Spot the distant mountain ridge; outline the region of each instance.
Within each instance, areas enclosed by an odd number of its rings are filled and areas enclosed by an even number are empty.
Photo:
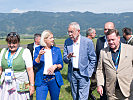
[[[68,24],[73,21],[75,21],[79,23],[81,27],[81,32],[84,36],[86,31],[89,27],[93,27],[96,28],[98,35],[102,34],[104,25],[107,21],[111,21],[115,23],[117,29],[121,30],[124,27],[128,27],[133,28],[133,12],[117,13],[100,13],[98,14],[90,12],[83,12],[85,13],[79,12],[74,12],[76,11],[68,12],[55,12],[57,13],[51,12],[32,11],[28,11],[30,12],[22,13],[0,13],[0,35],[5,35],[8,33],[12,31],[15,31],[21,34],[28,34],[41,33],[42,31],[47,29],[52,31],[53,32],[55,37],[61,37],[66,36]]]

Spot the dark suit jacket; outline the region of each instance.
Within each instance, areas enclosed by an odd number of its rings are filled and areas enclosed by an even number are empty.
[[[100,50],[104,48],[105,36],[101,37],[97,39],[96,48],[97,62],[99,59]]]
[[[28,44],[27,47],[30,51],[32,56],[32,61],[33,59],[33,53],[34,47],[34,43],[30,43],[32,44]]]

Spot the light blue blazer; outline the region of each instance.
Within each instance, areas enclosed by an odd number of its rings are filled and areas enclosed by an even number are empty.
[[[44,47],[40,46],[38,47],[36,47],[35,50],[33,64],[37,69],[35,80],[35,86],[40,86],[42,84],[43,76],[44,67],[45,63],[44,58],[46,56],[43,55],[41,56],[40,63],[37,63],[35,60],[37,57],[39,53],[39,51]],[[56,47],[52,46],[54,47],[51,47],[52,55],[53,65],[56,64],[61,64],[63,69],[63,62],[60,48]],[[55,70],[55,78],[57,82],[57,83],[59,86],[63,85],[63,80],[61,74],[59,70]]]
[[[82,76],[91,77],[96,66],[96,56],[95,52],[94,45],[91,39],[89,39],[80,35],[80,44],[79,55],[78,68],[80,69],[80,73]],[[67,57],[68,54],[72,52],[73,52],[73,42],[69,37],[67,40],[66,38],[64,45],[63,60],[67,65],[68,63],[68,73],[67,77],[69,82],[71,82],[71,80],[73,69],[73,58],[69,59]]]

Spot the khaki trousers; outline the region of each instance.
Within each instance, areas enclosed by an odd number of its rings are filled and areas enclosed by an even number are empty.
[[[133,100],[133,90],[131,93],[129,97],[125,97],[122,93],[121,90],[117,90],[116,88],[115,92],[116,93],[112,95],[114,96],[109,97],[108,95],[108,100]]]

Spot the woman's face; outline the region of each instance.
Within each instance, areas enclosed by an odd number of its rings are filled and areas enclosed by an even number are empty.
[[[48,38],[43,41],[48,45],[46,46],[50,46],[49,47],[54,45],[54,41],[53,34],[51,34]]]
[[[17,49],[19,45],[18,41],[17,43],[16,43],[8,42],[8,47],[11,52],[16,52]]]

